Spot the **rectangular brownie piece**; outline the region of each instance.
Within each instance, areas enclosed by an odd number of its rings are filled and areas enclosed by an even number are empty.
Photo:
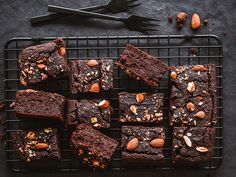
[[[120,117],[119,121],[122,122],[132,122],[151,123],[158,123],[162,121],[163,119],[163,96],[165,96],[161,93],[132,93],[122,92],[120,93],[119,94],[119,105]]]
[[[169,66],[162,61],[156,58],[137,48],[129,44],[128,43],[125,49],[121,55],[119,60],[116,64],[125,72],[131,77],[132,77],[138,80],[142,80],[147,84],[150,86],[154,87],[158,87],[159,86],[159,82],[162,78]]]
[[[83,161],[83,163],[92,167],[95,169],[104,169],[108,167],[112,158],[113,153],[114,153],[117,146],[118,146],[118,142],[115,140],[94,129],[94,128],[88,125],[84,124],[79,124],[76,129],[72,134],[70,142],[71,147],[74,154],[78,159]]]
[[[150,162],[150,160],[153,164],[154,162],[158,162],[164,158],[162,151],[164,145],[165,139],[165,134],[163,128],[159,127],[154,127],[132,126],[122,126],[121,135],[122,141],[121,139],[122,160],[127,161],[133,163],[137,162],[138,163]]]
[[[216,83],[216,70],[215,65],[211,64],[206,65],[188,65],[182,66],[172,67],[170,76],[172,85],[170,99],[170,125],[179,126],[212,126],[216,124],[217,120],[217,106]]]
[[[51,93],[42,91],[38,91],[30,89],[26,89],[28,90],[21,90],[16,93],[16,99],[13,103],[12,105],[17,116],[22,117],[34,118],[43,119],[54,120],[63,121],[64,119],[64,112],[66,100],[64,96],[55,93]]]
[[[70,73],[70,90],[72,94],[76,94],[85,92],[89,92],[98,93],[102,90],[109,90],[113,88],[113,61],[111,60],[98,60],[92,59],[94,60],[78,60],[72,61],[69,63],[71,72]]]
[[[91,125],[96,128],[109,128],[110,126],[110,121],[111,113],[112,109],[110,105],[110,102],[106,100],[67,100],[67,120],[66,122],[69,127],[73,127],[77,125],[79,123],[87,123]]]
[[[184,162],[196,163],[200,162],[207,161],[211,160],[212,157],[214,152],[215,135],[216,131],[215,128],[205,127],[174,127],[173,132],[172,156],[173,163]]]
[[[38,161],[45,160],[60,160],[61,158],[61,152],[59,146],[59,142],[56,128],[43,128],[45,129],[38,130],[22,131],[16,132],[12,132],[11,135],[12,142],[13,146],[13,148],[18,155],[20,159],[26,162]]]
[[[18,64],[19,62],[20,80],[21,84],[25,86],[37,84],[47,80],[50,78],[56,79],[64,77],[68,75],[69,68],[67,63],[66,56],[66,52],[63,40],[59,38],[53,41],[43,44],[28,47],[24,49],[23,50],[19,56],[19,59]]]

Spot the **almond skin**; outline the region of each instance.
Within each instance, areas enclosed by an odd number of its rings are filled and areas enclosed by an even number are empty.
[[[205,116],[205,112],[204,111],[200,111],[198,112],[193,116],[203,119]]]
[[[131,151],[135,150],[138,146],[139,140],[136,138],[134,138],[130,140],[127,144],[127,150]]]
[[[66,53],[66,51],[65,47],[61,47],[60,50],[60,54],[65,57]]]
[[[189,102],[189,104],[188,102],[186,106],[187,108],[190,112],[194,111],[195,107],[193,103]]]
[[[97,83],[93,83],[95,84],[92,84],[89,91],[91,92],[98,93],[99,93],[100,89],[99,84]]]
[[[172,79],[176,79],[177,77],[177,73],[174,71],[172,71],[170,75]]]
[[[136,100],[139,104],[140,103],[144,101],[144,94],[142,93],[140,93],[136,95]]]
[[[207,68],[202,65],[196,65],[191,69],[193,70],[199,72],[197,71],[202,71],[203,72],[209,70]]]
[[[177,15],[177,20],[183,22],[185,21],[187,17],[187,13],[183,12],[179,12]]]
[[[35,143],[35,148],[38,149],[46,149],[50,146],[46,143],[37,143],[36,145]]]
[[[136,106],[132,105],[130,107],[130,111],[135,114],[137,113],[137,109]]]
[[[193,93],[194,92],[196,88],[194,82],[189,82],[187,88],[187,89],[189,93]]]
[[[26,137],[30,140],[34,140],[36,137],[35,133],[31,131],[29,132],[28,133]]]
[[[107,109],[110,105],[108,101],[106,100],[102,100],[102,101],[98,103],[98,107],[102,108],[103,109]]]
[[[195,30],[199,28],[200,28],[201,24],[200,18],[198,14],[196,13],[195,12],[192,16],[191,25],[192,29],[196,29]]]
[[[43,64],[39,64],[36,66],[40,69],[43,69],[47,66]]]
[[[150,144],[151,146],[155,148],[162,148],[164,145],[164,139],[158,138],[154,139],[150,142]]]
[[[89,60],[87,63],[88,66],[93,67],[99,64],[98,63],[96,60]]]

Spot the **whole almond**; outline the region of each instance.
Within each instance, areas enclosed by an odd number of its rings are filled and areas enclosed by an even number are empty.
[[[144,101],[144,94],[142,93],[138,93],[140,94],[136,94],[136,100],[139,104],[140,103]]]
[[[132,105],[130,107],[130,111],[135,114],[137,113],[137,109],[136,106]]]
[[[196,88],[194,82],[189,82],[187,88],[187,89],[189,93],[193,93],[194,92]]]
[[[29,131],[26,137],[30,140],[32,140],[36,139],[36,136],[34,132],[30,131]]]
[[[36,66],[40,69],[43,69],[47,66],[43,64],[39,64]]]
[[[100,90],[99,85],[98,83],[93,83],[95,84],[92,84],[89,91],[91,92],[98,93],[99,93]]]
[[[196,65],[191,69],[193,70],[199,72],[197,71],[202,71],[203,72],[209,70],[207,68],[202,65]]]
[[[139,140],[136,138],[134,138],[130,140],[127,144],[127,150],[131,151],[135,150],[138,146]]]
[[[200,27],[201,23],[199,15],[196,13],[195,13],[192,15],[191,24],[192,29],[198,29]]]
[[[182,21],[180,22],[184,22],[186,20],[187,14],[188,13],[183,12],[179,12],[177,15],[177,20]]]
[[[205,147],[196,147],[196,150],[200,152],[208,152],[208,149]]]
[[[172,79],[176,79],[177,77],[177,73],[174,71],[172,71],[170,76],[171,76]]]
[[[183,138],[185,142],[187,145],[187,146],[192,147],[192,143],[189,137],[185,135],[184,134]]]
[[[158,138],[154,139],[150,142],[150,144],[151,146],[155,148],[160,148],[164,146],[164,139]]]
[[[193,103],[191,102],[189,102],[189,104],[188,102],[186,106],[188,110],[192,112],[193,110],[194,112],[195,107]]]
[[[102,101],[98,103],[98,107],[102,108],[103,109],[107,109],[110,105],[108,101],[106,100],[102,100]]]
[[[205,112],[204,111],[200,111],[198,112],[193,116],[203,119],[205,116]]]
[[[89,60],[87,63],[88,66],[93,67],[99,64],[98,63],[96,60]]]
[[[61,47],[60,50],[60,54],[65,57],[66,53],[66,51],[65,47]]]
[[[36,145],[35,143],[35,148],[38,149],[46,149],[50,146],[46,143],[37,143]]]
[[[99,165],[99,161],[97,160],[92,160],[92,164],[94,167],[98,167]]]

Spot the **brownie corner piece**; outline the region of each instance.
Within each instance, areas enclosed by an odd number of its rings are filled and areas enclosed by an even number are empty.
[[[101,170],[106,169],[109,165],[111,161],[116,148],[118,146],[118,142],[115,140],[94,129],[94,128],[86,124],[81,124],[77,125],[76,130],[72,133],[70,143],[72,151],[74,154],[78,159],[83,161],[83,163],[93,168],[93,169],[97,169]]]
[[[120,56],[119,60],[116,63],[120,68],[122,70],[131,77],[136,79],[137,80],[142,80],[148,85],[152,87],[157,87],[161,84],[159,84],[160,81],[163,77],[167,69],[168,70],[169,69],[167,64],[160,60],[133,46],[129,44],[127,44],[126,48]]]
[[[136,93],[121,92],[119,95],[120,118],[119,119],[120,122],[130,122],[135,123],[133,122],[146,123],[160,123],[163,119],[163,100],[164,94],[160,93]]]
[[[158,164],[163,160],[164,156],[162,152],[165,141],[165,135],[164,131],[162,127],[155,127],[133,126],[122,126],[121,135],[121,141],[122,159],[124,163],[130,165],[129,161],[130,162],[137,164],[143,163],[141,164],[145,165],[146,163],[150,165],[154,164]]]
[[[46,43],[38,45],[28,47],[22,50],[22,51],[19,56],[18,65],[19,63],[20,80],[21,84],[25,86],[33,85],[41,83],[49,79],[57,79],[65,77],[68,75],[69,69],[66,58],[66,51],[63,40],[62,38],[58,38],[53,41]]]
[[[98,59],[92,59],[88,60],[76,60],[72,61],[69,63],[70,69],[70,93],[75,94],[87,92],[98,93],[102,90],[104,91],[109,90],[113,88],[113,61],[108,59],[96,60]]]
[[[213,128],[209,127],[174,127],[173,132],[172,153],[172,159],[173,163],[179,164],[180,163],[193,164],[197,164],[197,163],[211,160],[212,157],[214,153],[214,149],[215,139],[216,130],[213,126]]]
[[[11,136],[12,143],[14,151],[18,154],[19,158],[23,161],[30,163],[34,161],[51,160],[60,160],[61,158],[61,152],[59,146],[59,142],[58,138],[57,129],[55,128],[45,128],[40,130],[35,130],[25,131],[27,130],[16,132],[11,132],[10,136]]]

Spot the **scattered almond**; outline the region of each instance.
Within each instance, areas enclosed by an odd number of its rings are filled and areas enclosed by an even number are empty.
[[[103,108],[101,109],[105,109],[109,107],[110,105],[108,101],[106,100],[102,100],[102,101],[98,103],[98,107]]]
[[[200,101],[204,100],[203,99],[203,97],[199,96],[197,96],[197,100]]]
[[[95,84],[92,84],[89,91],[91,92],[98,93],[99,93],[100,90],[99,85],[98,83],[93,83]]]
[[[36,137],[35,133],[31,131],[29,131],[26,137],[30,140],[34,140]]]
[[[43,69],[47,66],[43,64],[39,64],[36,66],[40,69]]]
[[[142,93],[138,93],[140,94],[136,94],[136,100],[139,104],[140,103],[144,101],[144,94]]]
[[[196,88],[194,82],[189,82],[187,88],[187,89],[189,93],[193,93],[194,92]]]
[[[185,142],[187,145],[187,146],[192,147],[192,143],[189,137],[185,135],[184,134],[183,138]]]
[[[97,160],[92,160],[92,164],[94,167],[98,167],[99,165],[99,161]]]
[[[130,111],[135,114],[137,113],[137,109],[136,106],[132,105],[130,107]]]
[[[205,147],[196,147],[196,150],[200,152],[208,152],[208,149]]]
[[[65,47],[61,47],[60,50],[60,54],[65,57],[66,53],[66,51]]]
[[[170,76],[171,76],[172,79],[176,79],[177,77],[177,73],[174,71],[172,71]]]
[[[131,151],[135,150],[138,146],[139,140],[136,138],[134,138],[130,140],[127,144],[127,150]]]
[[[87,63],[88,66],[93,67],[99,64],[98,63],[96,60],[89,60]]]
[[[189,104],[188,102],[186,106],[188,110],[192,112],[193,110],[194,112],[195,107],[193,103],[191,102],[189,102]]]
[[[38,149],[46,149],[50,146],[46,143],[37,143],[36,145],[35,143],[35,148]]]
[[[48,76],[47,74],[43,74],[41,78],[43,80],[45,80],[49,77]]]
[[[203,119],[205,116],[205,112],[204,111],[200,111],[198,112],[193,116]]]
[[[178,28],[182,28],[182,26],[183,26],[185,21],[187,17],[187,13],[183,12],[179,12],[177,15],[177,21],[176,25]]]
[[[192,29],[198,29],[200,27],[201,23],[199,15],[196,13],[195,12],[192,16],[191,25]]]
[[[154,139],[150,142],[150,144],[151,146],[155,148],[160,148],[164,146],[164,139],[158,138]]]
[[[202,65],[195,65],[192,69],[192,70],[197,71],[204,71],[202,72],[209,70],[207,68]]]
[[[102,125],[98,123],[95,123],[93,126],[93,127],[98,128],[98,129],[102,127]]]
[[[23,86],[27,86],[27,82],[22,78],[21,77],[20,81]]]

